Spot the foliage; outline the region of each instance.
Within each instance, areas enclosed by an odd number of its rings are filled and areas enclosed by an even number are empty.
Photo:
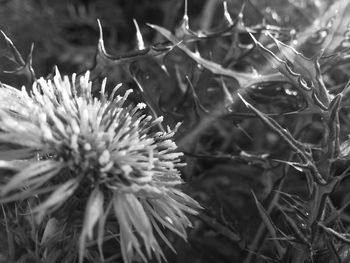
[[[350,5],[347,1],[257,0],[219,2],[214,0],[200,1],[77,1],[28,1],[24,6],[17,1],[3,1],[2,12],[12,15],[0,19],[3,26],[1,61],[3,81],[13,86],[26,85],[22,92],[4,84],[0,91],[1,104],[0,119],[0,201],[2,205],[0,234],[7,237],[0,241],[0,262],[76,262],[84,260],[88,262],[131,262],[159,260],[164,256],[169,262],[349,262],[349,256],[349,161],[350,155],[349,88]],[[94,155],[79,154],[74,133],[76,119],[84,132],[77,142],[94,141]],[[85,122],[92,123],[98,119],[102,130],[126,134],[120,137],[105,139],[84,128]],[[113,159],[98,144],[109,141],[117,157]],[[75,77],[63,77],[50,69],[56,64],[63,73],[82,72]],[[106,180],[111,165],[119,180]],[[104,108],[113,109],[106,115],[99,115]],[[195,215],[199,215],[188,219],[185,213]],[[186,184],[175,187],[182,179]],[[34,49],[29,49],[31,42],[35,42]],[[118,90],[113,88],[122,82]],[[187,243],[180,239],[188,237]]]

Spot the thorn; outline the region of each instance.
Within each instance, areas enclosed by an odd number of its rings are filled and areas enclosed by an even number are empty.
[[[229,104],[231,105],[235,102],[234,101],[232,94],[229,91],[227,87],[225,82],[224,81],[222,77],[220,79],[223,91],[226,99]]]
[[[103,34],[102,27],[101,23],[99,19],[97,19],[98,26],[99,30],[99,38],[102,39],[103,39]]]
[[[167,68],[164,64],[161,64],[161,69],[169,76],[170,76],[169,72]]]
[[[234,23],[231,16],[229,12],[228,13],[227,2],[225,1],[223,2],[224,16],[225,18],[229,24],[229,25],[233,25]]]
[[[54,67],[54,71],[56,76],[60,76],[60,73],[58,68],[56,64]]]
[[[240,11],[238,17],[241,21],[243,18],[243,12],[245,8],[246,4],[246,2],[245,0],[242,4],[241,9],[240,7]]]
[[[13,53],[14,57],[15,58],[17,63],[18,63],[22,66],[25,66],[25,62],[22,57],[21,55],[15,46],[12,41],[4,32],[5,31],[0,30],[1,32],[1,33],[5,39],[6,43],[10,48],[12,53]]]
[[[260,43],[258,41],[251,32],[247,31],[250,36],[256,45],[259,45]]]
[[[244,99],[240,93],[237,93],[238,96],[242,101],[245,105],[246,107],[250,109],[250,104]]]
[[[241,125],[237,123],[238,124],[234,124],[248,139],[252,142],[254,142],[254,140],[250,134],[246,131],[245,130]]]
[[[198,96],[191,82],[191,80],[190,80],[188,75],[185,76],[185,77],[188,83],[192,93],[192,96],[194,100],[195,105],[197,108],[197,113],[199,117],[198,109],[202,110],[204,113],[209,114],[208,110],[200,103]]]
[[[188,17],[188,0],[184,0],[184,11],[183,20],[188,22],[189,18]]]
[[[97,19],[98,26],[99,30],[99,36],[98,47],[98,51],[99,49],[101,53],[102,52],[103,55],[107,55],[107,54],[104,43],[103,35],[103,31],[101,23],[99,19]]]
[[[0,29],[1,33],[7,42],[9,42],[12,46],[13,44],[13,43],[9,37],[4,33],[5,32],[1,30]]]
[[[133,19],[134,24],[135,26],[136,32],[137,46],[138,50],[142,50],[146,49],[142,35],[140,31],[139,26],[136,20],[137,19]]]

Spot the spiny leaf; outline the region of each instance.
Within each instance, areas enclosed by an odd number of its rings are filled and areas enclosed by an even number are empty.
[[[334,54],[335,52],[348,47],[349,43],[346,37],[348,30],[348,26],[350,23],[350,2],[346,1],[335,1],[326,12],[315,21],[312,26],[308,27],[306,30],[299,33],[297,37],[303,46],[317,46],[317,50],[323,50],[323,54],[326,55]]]
[[[184,7],[184,13],[182,19],[180,23],[175,30],[176,31],[176,35],[186,41],[192,41],[209,38],[221,36],[227,32],[232,32],[234,27],[238,25],[241,25],[242,21],[243,15],[242,16],[243,6],[239,14],[235,20],[233,20],[227,9],[227,1],[223,2],[223,6],[224,12],[223,18],[224,28],[215,30],[216,31],[204,32],[200,31],[196,32],[190,29],[189,23],[188,10],[188,0],[185,0]],[[243,27],[237,28],[242,29]]]
[[[25,63],[21,55],[9,37],[1,30],[2,31],[0,31],[5,41],[6,47],[6,49],[1,52],[3,56],[7,57],[7,58],[15,63],[20,66],[23,66]]]
[[[9,37],[2,31],[0,31],[5,40],[6,46],[7,46],[6,50],[1,53],[3,53],[2,55],[6,57],[17,65],[17,68],[13,70],[8,70],[3,72],[8,73],[12,73],[20,75],[25,75],[30,82],[31,83],[33,83],[36,78],[35,73],[32,66],[32,55],[34,47],[34,44],[31,45],[30,51],[28,55],[26,60],[24,60],[19,52]]]
[[[327,154],[327,158],[332,159],[338,156],[340,149],[339,137],[340,129],[339,117],[339,113],[342,97],[343,96],[339,94],[331,101],[328,112],[329,116],[328,116],[329,142]]]
[[[318,222],[318,225],[328,233],[330,234],[338,240],[347,244],[350,244],[350,234],[344,233],[340,233],[337,231],[331,228],[327,227],[320,222]]]
[[[320,110],[325,110],[329,107],[330,98],[322,80],[319,64],[316,58],[311,60],[306,58],[301,54],[297,52],[294,48],[288,46],[280,42],[272,36],[270,36],[275,42],[281,53],[277,55],[265,47],[250,33],[251,37],[263,55],[271,64],[275,68],[285,76],[303,94],[308,103],[308,107],[315,107],[314,105],[318,106]]]
[[[272,221],[270,217],[265,209],[258,200],[254,193],[255,192],[252,192],[258,211],[264,223],[272,237],[278,253],[279,258],[282,258],[285,252],[285,249],[280,242],[279,243],[277,232],[278,234],[278,229]]]
[[[280,126],[275,120],[263,113],[249,103],[239,94],[238,95],[244,103],[246,107],[253,111],[260,119],[263,123],[269,127],[275,132],[297,153],[304,163],[305,166],[308,167],[315,181],[320,184],[325,184],[326,182],[321,175],[318,170],[313,160],[309,149],[302,143],[297,140],[291,135],[289,131]]]
[[[320,67],[317,57],[309,59],[292,47],[281,42],[269,34],[272,39],[280,51],[279,56],[283,57],[283,60],[290,62],[289,66],[291,66],[293,71],[294,72],[301,75],[303,79],[307,81],[308,83],[312,83],[314,87],[312,91],[316,94],[316,98],[320,100],[323,105],[327,107],[330,102],[330,97],[324,83],[322,79]]]
[[[305,168],[306,168],[308,167],[304,164],[298,162],[294,162],[283,160],[273,159],[273,161],[274,161],[286,164],[292,167],[298,171],[300,172],[304,172]]]
[[[311,246],[311,245],[308,238],[302,231],[298,225],[293,218],[292,218],[285,212],[281,206],[277,206],[279,207],[279,209],[287,221],[288,224],[293,232],[294,237],[301,242],[306,245]]]
[[[23,65],[14,70],[5,70],[4,73],[22,75],[26,76],[29,82],[32,83],[36,80],[35,74],[34,70],[32,66],[32,56],[34,48],[34,44],[32,44],[28,55],[26,60]]]
[[[240,72],[230,69],[222,67],[220,64],[214,62],[203,58],[197,53],[192,51],[181,41],[174,36],[171,32],[164,28],[156,25],[147,24],[161,34],[179,48],[191,58],[199,64],[211,72],[216,75],[229,77],[234,79],[238,81],[239,85],[243,88],[251,86],[258,83],[276,81],[285,81],[285,78],[279,74],[260,75],[252,73],[244,73]]]
[[[309,208],[310,206],[310,214],[308,218],[308,226],[312,226],[313,225],[319,220],[323,220],[322,216],[324,216],[321,212],[320,208],[323,208],[325,205],[329,196],[334,190],[336,186],[342,178],[335,177],[331,179],[330,179],[328,183],[323,185],[318,185],[315,183],[313,183],[312,195],[311,193]]]
[[[138,49],[134,51],[128,53],[124,53],[119,55],[111,55],[107,53],[104,43],[103,32],[101,24],[99,20],[98,21],[99,30],[100,34],[98,43],[97,52],[95,58],[95,64],[91,70],[91,78],[93,79],[97,77],[107,68],[118,66],[123,66],[127,68],[129,67],[131,63],[136,61],[141,58],[148,57],[153,57],[163,55],[169,52],[173,47],[171,46],[152,46],[144,47],[144,49],[139,49],[143,47],[141,40],[143,41],[141,34],[138,29],[137,31]]]

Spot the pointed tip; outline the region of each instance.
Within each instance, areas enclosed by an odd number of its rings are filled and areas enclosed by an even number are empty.
[[[158,26],[151,23],[147,23],[145,24],[153,29],[154,29]]]
[[[222,88],[224,93],[224,95],[227,101],[231,104],[235,103],[234,102],[233,96],[232,95],[229,91],[225,82],[223,78],[221,77],[220,79]]]
[[[243,16],[243,12],[246,6],[247,2],[247,0],[245,0],[242,4],[242,6],[241,6],[239,14],[242,14]]]
[[[102,39],[103,41],[103,33],[102,26],[100,20],[101,19],[97,19],[97,22],[99,30],[99,39],[101,40]]]
[[[169,76],[170,76],[170,74],[165,64],[161,64],[161,68],[164,72],[165,73]]]
[[[240,98],[247,108],[250,108],[250,104],[246,101],[240,93],[237,93],[238,97]]]
[[[54,67],[54,71],[55,75],[60,75],[59,69],[58,68],[56,64]]]
[[[103,29],[101,23],[99,19],[97,19],[98,26],[99,30],[99,34],[98,47],[99,54],[106,57],[107,55],[108,57],[108,55],[105,48],[103,36]]]
[[[250,189],[250,191],[253,197],[256,204],[260,203],[259,202],[253,190],[254,189]]]
[[[138,50],[142,50],[146,49],[142,35],[138,24],[136,19],[133,19],[133,22],[136,30],[136,34],[137,46]]]
[[[250,31],[247,31],[250,36],[256,45],[260,44],[258,41]]]
[[[267,30],[264,32],[266,36],[268,36],[274,41],[278,40],[274,37],[273,38],[272,34]]]
[[[272,40],[279,48],[281,45],[285,45],[284,43],[280,41],[272,35],[269,31],[265,31],[265,33],[264,31],[265,35],[272,39]]]
[[[13,44],[13,43],[9,37],[8,37],[2,29],[1,31],[0,29],[1,33],[7,42],[8,41],[12,46]]]
[[[342,93],[340,93],[336,95],[331,102],[329,106],[329,110],[336,109],[338,109],[342,98],[343,97]]]
[[[184,12],[183,19],[188,19],[188,0],[184,0]]]
[[[31,68],[32,64],[32,60],[34,48],[34,43],[31,43],[29,54],[28,53],[26,64],[29,64]]]
[[[233,25],[234,23],[232,18],[228,10],[227,3],[226,1],[223,2],[224,16],[229,25]]]

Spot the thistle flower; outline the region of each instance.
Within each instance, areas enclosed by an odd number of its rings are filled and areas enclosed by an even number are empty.
[[[79,257],[82,262],[87,240],[94,239],[95,234],[101,257],[103,257],[102,246],[105,235],[105,228],[108,216],[114,215],[118,222],[122,255],[125,262],[132,262],[136,256],[145,261],[154,254],[159,262],[164,256],[154,233],[160,236],[169,247],[173,249],[169,241],[161,231],[160,224],[185,239],[186,235],[185,228],[192,225],[185,214],[197,214],[199,204],[175,187],[182,182],[177,166],[183,165],[180,160],[181,153],[176,151],[176,145],[172,140],[175,130],[168,128],[167,132],[158,131],[157,126],[162,122],[162,118],[154,119],[141,111],[146,105],[124,106],[130,90],[123,96],[114,96],[120,84],[115,88],[110,96],[105,95],[105,79],[102,84],[99,99],[92,96],[88,72],[83,76],[61,77],[57,69],[52,80],[39,79],[33,86],[29,94],[24,90],[20,91],[5,85],[0,89],[0,170],[4,175],[0,180],[0,202],[7,202],[39,195],[41,202],[33,211],[40,222],[44,216],[54,214],[69,215],[70,201],[74,195],[84,202],[85,208],[80,239]]]

